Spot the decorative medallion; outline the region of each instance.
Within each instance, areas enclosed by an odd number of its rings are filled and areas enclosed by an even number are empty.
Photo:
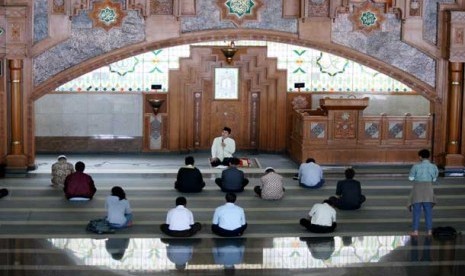
[[[53,4],[52,11],[54,14],[64,14],[65,9],[65,5],[64,0],[53,0]]]
[[[110,0],[105,0],[100,2],[94,2],[93,6],[93,10],[91,11],[89,15],[93,22],[93,27],[100,27],[108,31],[114,27],[121,27],[123,19],[126,15],[122,8],[122,4],[119,2],[117,3]]]
[[[221,19],[230,21],[237,26],[239,26],[245,21],[258,21],[258,11],[263,5],[262,0],[217,0],[216,2],[218,7],[220,8],[221,14]]]
[[[383,22],[384,22],[385,18],[381,7],[378,7],[370,1],[366,1],[360,6],[354,6],[354,10],[350,18],[354,26],[354,30],[362,31],[367,34],[371,32],[376,30],[380,30]]]
[[[298,97],[294,97],[291,103],[293,107],[293,109],[304,109],[308,107],[308,102],[306,98],[302,96],[296,96]]]

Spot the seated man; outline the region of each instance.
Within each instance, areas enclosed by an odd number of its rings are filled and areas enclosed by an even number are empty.
[[[360,208],[362,203],[365,202],[366,198],[365,196],[361,194],[361,186],[360,182],[353,179],[355,172],[352,168],[345,169],[345,174],[346,180],[338,181],[337,185],[336,194],[337,197],[332,196],[329,199],[336,208],[343,210],[355,210]]]
[[[331,206],[331,202],[328,200],[326,200],[321,203],[314,204],[309,213],[309,219],[303,218],[300,220],[300,224],[306,228],[311,232],[316,233],[330,233],[334,231],[337,225],[336,222],[336,213],[335,209]]]
[[[91,200],[96,192],[97,190],[94,184],[94,182],[91,176],[85,173],[84,174],[85,164],[79,160],[75,165],[75,172],[71,174],[66,177],[64,185],[64,189],[65,197],[70,200],[74,201],[75,200]]]
[[[244,209],[234,204],[236,200],[236,195],[233,193],[227,193],[225,197],[226,203],[223,205],[216,208],[214,214],[211,228],[212,232],[220,236],[227,237],[241,236],[247,227]]]
[[[210,161],[212,167],[223,166],[228,166],[233,155],[235,151],[235,141],[229,137],[232,130],[228,127],[224,127],[222,131],[222,135],[214,139],[212,144],[211,151],[212,156]]]
[[[0,188],[0,198],[2,198],[8,195],[9,193],[9,192],[6,188],[2,188],[1,190]]]
[[[323,172],[321,168],[317,163],[316,165],[315,159],[311,158],[307,158],[306,163],[301,164],[299,168],[299,170],[298,177],[300,186],[307,188],[314,189],[320,188],[325,182],[323,178]]]
[[[74,167],[71,163],[67,162],[67,159],[65,155],[59,155],[57,161],[52,166],[52,177],[51,182],[52,182],[51,186],[56,187],[63,186],[66,178],[70,174],[75,172]]]
[[[283,177],[275,172],[272,167],[267,167],[265,170],[265,175],[260,178],[260,186],[254,186],[254,190],[257,195],[263,199],[268,200],[276,200],[281,199],[284,195],[284,190],[282,181]]]
[[[244,172],[237,168],[240,163],[239,159],[233,157],[230,161],[229,167],[222,171],[222,175],[221,178],[216,178],[215,183],[220,187],[223,192],[242,192],[245,186],[249,183],[248,179],[244,177]]]
[[[187,203],[186,197],[177,197],[176,200],[176,207],[168,211],[166,219],[166,223],[160,226],[161,231],[167,235],[175,237],[189,237],[200,231],[201,227],[201,223],[194,223],[193,213],[185,207]]]
[[[185,159],[185,164],[186,166],[179,169],[177,175],[177,179],[175,183],[175,189],[180,192],[187,193],[196,193],[201,192],[205,185],[202,175],[199,169],[194,166],[194,156],[187,156]]]

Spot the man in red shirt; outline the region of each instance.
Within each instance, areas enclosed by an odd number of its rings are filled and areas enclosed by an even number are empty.
[[[77,171],[67,176],[65,180],[64,187],[65,197],[70,200],[91,200],[97,190],[94,184],[94,182],[91,176],[84,173],[85,165],[83,162],[80,161],[75,164],[75,170]]]

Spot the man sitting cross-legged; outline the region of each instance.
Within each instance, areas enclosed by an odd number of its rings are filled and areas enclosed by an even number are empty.
[[[332,196],[329,199],[336,208],[343,210],[355,210],[360,208],[362,203],[365,202],[366,198],[361,192],[361,185],[359,181],[353,179],[355,175],[355,171],[351,168],[345,169],[345,180],[338,181],[336,191],[336,197]]]
[[[175,183],[175,189],[183,193],[196,193],[201,192],[205,185],[202,175],[199,169],[194,166],[194,156],[187,156],[185,159],[185,164],[186,166],[179,169],[177,175],[177,179]]]
[[[336,222],[336,212],[329,200],[326,200],[321,203],[314,204],[310,211],[308,215],[310,219],[302,218],[299,223],[306,228],[311,232],[318,233],[329,233],[334,231],[337,225]]]
[[[176,207],[168,211],[166,219],[166,223],[160,226],[161,231],[167,235],[175,237],[189,237],[200,231],[201,227],[201,223],[194,223],[193,213],[185,207],[187,203],[186,197],[177,197],[176,200]]]
[[[64,183],[64,189],[65,197],[71,201],[90,200],[92,199],[97,190],[94,184],[92,177],[84,172],[85,168],[85,164],[79,160],[75,165],[75,172],[67,176]]]
[[[212,232],[220,236],[227,237],[241,236],[247,227],[244,209],[234,204],[236,200],[236,195],[233,193],[227,193],[225,197],[227,203],[223,205],[216,208],[214,214],[211,228]]]
[[[220,187],[223,192],[242,192],[245,186],[249,183],[248,179],[244,177],[244,172],[237,168],[241,161],[237,158],[233,157],[230,161],[229,167],[227,169],[223,170],[221,178],[216,178],[215,183]]]

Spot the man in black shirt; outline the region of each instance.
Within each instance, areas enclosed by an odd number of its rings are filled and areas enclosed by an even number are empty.
[[[336,208],[343,210],[355,210],[360,208],[362,203],[365,202],[366,198],[365,196],[361,194],[361,186],[360,182],[353,179],[355,172],[352,168],[345,169],[345,174],[346,180],[338,181],[337,185],[336,194],[337,197],[332,196],[329,200],[331,201]]]
[[[187,193],[196,193],[201,192],[205,185],[202,175],[199,169],[194,166],[194,156],[187,156],[185,159],[185,166],[180,168],[177,175],[177,179],[175,183],[175,189],[180,192]]]

